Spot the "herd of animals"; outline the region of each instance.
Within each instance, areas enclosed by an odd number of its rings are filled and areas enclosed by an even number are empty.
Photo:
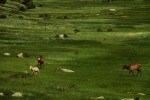
[[[30,66],[30,70],[31,70],[33,74],[35,74],[39,72],[39,68],[40,70],[43,66],[44,68],[44,63],[45,61],[43,57],[44,56],[39,56],[38,60],[37,58],[38,63],[36,67]]]
[[[132,75],[134,75],[133,71],[137,71],[137,77],[139,73],[141,77],[142,72],[141,69],[141,64],[132,64],[130,65],[123,65],[123,71],[125,69],[129,71],[129,76],[132,72]],[[39,56],[38,60],[37,58],[38,63],[36,67],[30,66],[30,70],[31,70],[33,74],[35,74],[39,72],[39,68],[40,70],[43,66],[44,68],[44,63],[45,61],[43,57],[44,56]]]

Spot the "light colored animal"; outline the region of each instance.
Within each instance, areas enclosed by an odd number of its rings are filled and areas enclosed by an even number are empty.
[[[137,75],[137,77],[140,72],[140,77],[142,72],[141,71],[141,64],[132,64],[130,65],[123,65],[123,69],[125,69],[129,70],[129,76],[132,71],[133,76],[134,75],[133,71],[136,70],[138,71]]]
[[[30,70],[31,70],[33,74],[35,74],[39,72],[39,68],[37,67],[30,66]]]

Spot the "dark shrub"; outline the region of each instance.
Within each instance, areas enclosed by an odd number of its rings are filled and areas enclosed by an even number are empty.
[[[24,6],[20,6],[22,7],[19,7],[19,11],[26,11],[28,9]]]
[[[10,96],[14,93],[11,91],[7,90],[3,92],[4,96]]]
[[[41,4],[37,7],[43,7],[43,5]]]
[[[114,31],[110,28],[106,30],[108,31],[106,32],[110,32]]]
[[[57,38],[59,38],[59,35],[54,36]]]
[[[37,17],[42,18],[49,18],[50,16],[46,13],[42,13],[44,14],[39,14],[39,16]]]
[[[18,18],[23,19],[24,17],[20,15],[19,17],[18,15]]]
[[[21,2],[21,0],[20,0],[12,0],[10,1]]]
[[[64,34],[64,38],[68,38],[68,35],[66,34]]]
[[[66,16],[59,16],[55,19],[68,19],[68,17]]]
[[[75,29],[74,32],[76,33],[81,31],[79,29]]]
[[[98,27],[97,32],[101,32],[103,31],[99,28]]]
[[[0,0],[0,4],[5,4],[7,0]]]
[[[22,4],[24,4],[27,8],[28,9],[34,9],[36,7],[34,3],[32,1],[34,0],[23,0]]]
[[[0,14],[0,18],[5,19],[8,17],[4,14]]]
[[[66,16],[64,16],[63,19],[68,19],[68,17]]]
[[[29,73],[25,73],[21,72],[19,73],[18,73],[11,75],[11,78],[26,78],[31,77],[31,74]]]

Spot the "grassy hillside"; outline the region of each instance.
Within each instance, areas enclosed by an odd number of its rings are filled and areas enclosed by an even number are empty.
[[[36,8],[22,12],[16,12],[6,11],[5,13],[8,15],[6,19],[0,19],[0,90],[0,94],[4,92],[5,96],[0,96],[0,99],[7,99],[14,100],[12,99],[39,100],[88,100],[97,99],[98,96],[107,100],[120,100],[124,98],[140,98],[140,100],[149,100],[150,96],[149,84],[150,80],[149,75],[149,61],[150,53],[149,55],[150,35],[150,19],[149,10],[150,6],[149,3],[141,2],[127,2],[120,0],[116,0],[110,3],[88,0],[65,0],[61,1],[55,0],[43,0],[45,1],[34,0]],[[122,70],[122,64],[131,64],[133,63],[140,63],[142,66],[142,77],[130,76],[128,75],[128,71]],[[43,55],[45,59],[45,65],[38,75],[33,75],[29,69],[30,64],[34,66],[37,64],[37,58],[39,55]],[[19,98],[9,96],[14,92],[21,92],[24,96]],[[21,58],[17,58],[16,55],[21,52],[29,54],[29,57]],[[73,73],[67,73],[57,70],[62,68],[70,69],[76,72]],[[55,37],[60,34],[67,34],[69,38],[57,38]],[[4,53],[10,53],[10,56],[5,56]],[[142,93],[146,95],[138,94]]]

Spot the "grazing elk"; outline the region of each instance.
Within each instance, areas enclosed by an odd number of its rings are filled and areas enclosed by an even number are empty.
[[[39,56],[38,60],[37,58],[38,64],[37,66],[40,68],[43,66],[44,66],[44,64],[45,60],[44,60],[43,56]]]
[[[140,72],[140,77],[142,72],[141,71],[141,64],[132,64],[130,65],[123,65],[123,69],[125,69],[129,70],[129,76],[132,71],[133,76],[134,75],[133,71],[136,70],[138,71],[137,75],[137,77]]]

